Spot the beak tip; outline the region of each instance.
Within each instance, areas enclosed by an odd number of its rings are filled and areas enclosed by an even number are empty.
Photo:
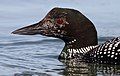
[[[12,31],[11,34],[19,34],[20,36],[21,32],[22,31],[16,30],[14,31]]]
[[[11,31],[11,34],[15,34],[14,30],[12,33]]]
[[[12,32],[11,33],[11,34],[15,34],[22,35],[34,35],[34,32],[25,31],[21,30],[16,30]]]
[[[15,31],[11,32],[11,34],[18,34],[16,33],[18,32]]]
[[[15,31],[11,32],[11,34],[16,34],[13,32]]]
[[[39,25],[37,24],[32,24],[34,25],[30,25],[16,30],[10,33],[12,34],[25,35],[35,35],[37,33],[35,29],[34,29],[36,25]]]

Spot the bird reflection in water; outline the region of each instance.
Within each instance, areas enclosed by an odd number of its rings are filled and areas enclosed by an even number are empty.
[[[63,75],[68,76],[115,76],[113,75],[117,76],[115,75],[119,76],[120,74],[120,66],[118,65],[113,65],[99,64],[91,63],[87,63],[73,59],[73,60],[66,61],[68,60],[64,61],[66,60],[62,61],[62,60],[60,61],[66,65],[66,67],[63,72]]]

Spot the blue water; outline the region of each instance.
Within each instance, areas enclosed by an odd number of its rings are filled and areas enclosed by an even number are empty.
[[[58,39],[52,38],[47,37],[39,35],[33,36],[26,36],[12,35],[11,32],[16,29],[33,23],[37,22],[43,18],[53,7],[63,7],[72,8],[76,9],[80,11],[86,16],[94,23],[97,30],[98,31],[99,43],[101,43],[112,37],[115,37],[120,36],[120,13],[119,6],[120,0],[58,0],[28,0],[0,0],[0,76],[92,76],[111,76],[119,76],[120,74],[120,66],[118,65],[116,66],[112,65],[105,65],[91,64],[76,62],[72,61],[60,62],[57,58],[61,51],[64,45],[64,42]]]

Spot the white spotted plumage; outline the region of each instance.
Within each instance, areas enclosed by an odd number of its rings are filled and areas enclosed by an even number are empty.
[[[118,38],[114,38],[114,39],[107,41],[104,43],[100,45],[95,49],[91,51],[88,52],[85,57],[90,57],[87,59],[92,58],[93,61],[96,61],[102,63],[110,63],[108,62],[118,64],[120,63],[120,60],[117,59],[120,59],[120,39]]]
[[[78,49],[67,49],[68,54],[68,58],[71,58],[75,56],[80,54],[84,54],[93,49],[97,47],[98,46],[88,46],[90,47],[86,47]]]
[[[87,59],[87,61],[94,62],[107,63],[111,62],[116,64],[120,63],[120,60],[117,59],[120,59],[120,55],[119,57],[120,53],[120,39],[118,38],[116,38],[108,41],[107,41],[104,43],[100,45],[93,46],[89,46],[80,48],[68,48],[67,51],[66,58],[70,58],[70,59],[78,57],[82,55],[83,60],[84,59]],[[68,43],[73,43],[77,41],[75,39],[70,42]]]

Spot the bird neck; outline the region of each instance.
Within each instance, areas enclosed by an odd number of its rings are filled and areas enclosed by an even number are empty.
[[[80,48],[74,48],[70,45],[65,45],[61,53],[58,58],[58,59],[62,60],[61,59],[65,60],[77,58],[82,59],[83,55],[97,47],[99,46],[97,45],[93,46],[89,46]]]
[[[87,52],[91,50],[96,47],[98,43],[97,36],[93,36],[87,37],[90,35],[85,35],[80,37],[74,38],[70,38],[65,40],[64,38],[65,45],[60,55],[59,54],[59,59],[68,59],[77,58],[81,58],[81,56],[85,54]]]

